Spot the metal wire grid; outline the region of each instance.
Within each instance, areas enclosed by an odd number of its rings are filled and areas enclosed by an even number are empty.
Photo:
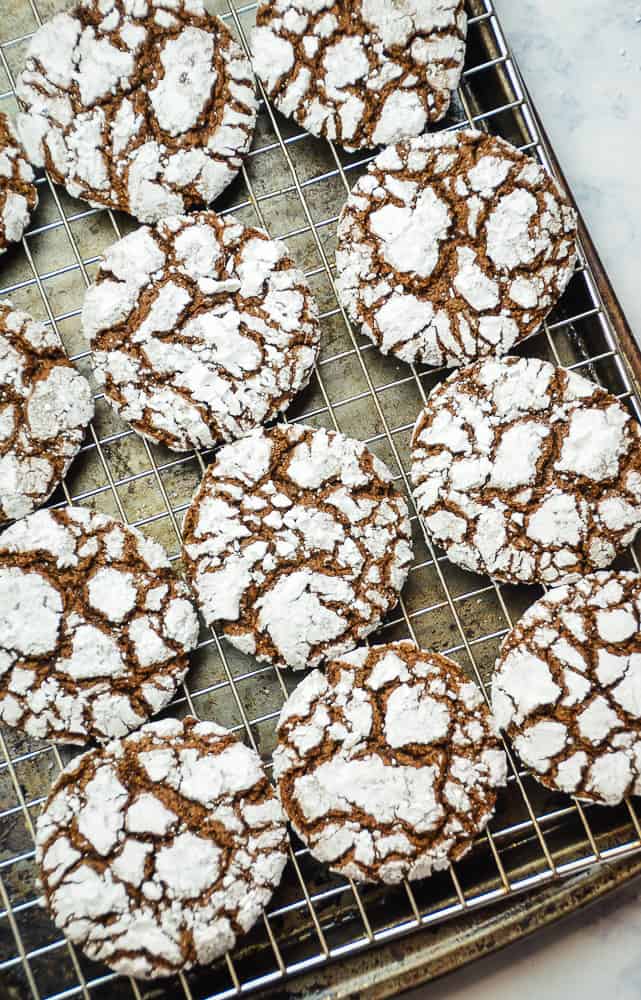
[[[360,887],[319,870],[299,843],[293,848],[285,883],[248,942],[214,969],[169,981],[163,995],[195,998],[228,997],[255,990],[347,954],[641,848],[641,826],[632,802],[620,810],[589,809],[535,786],[510,754],[510,786],[493,824],[469,859],[442,876],[392,892]],[[331,236],[344,195],[372,157],[346,157],[331,144],[319,144],[275,115],[262,92],[262,115],[255,146],[225,207],[288,240],[294,253],[301,239],[310,281],[319,285],[323,324],[332,334],[317,367],[314,386],[290,412],[290,419],[328,426],[358,435],[393,466],[399,487],[409,495],[407,442],[417,411],[441,373],[385,362],[351,327],[335,296]],[[85,961],[40,915],[34,883],[32,825],[54,771],[64,764],[56,746],[31,744],[8,731],[0,732],[0,971],[22,996],[41,998],[144,996],[146,988]],[[500,640],[537,592],[517,590],[455,571],[432,545],[412,507],[417,556],[404,597],[376,639],[408,636],[457,658],[475,676],[487,697],[487,672]],[[124,426],[98,417],[78,464],[92,470],[90,487],[72,470],[54,503],[84,503],[106,510],[162,539],[178,560],[181,513],[210,453],[179,456],[149,444]],[[82,293],[100,253],[84,253],[83,230],[106,222],[109,243],[120,235],[122,222],[110,212],[72,203],[43,176],[38,186],[54,217],[32,227],[22,242],[23,273],[0,291],[17,301],[21,296],[67,340],[80,311]],[[293,680],[230,651],[213,632],[200,639],[196,666],[169,711],[213,717],[236,730],[267,758],[280,705]],[[506,136],[550,166],[531,109],[490,0],[469,0],[471,56],[448,129],[469,123]],[[525,349],[581,370],[626,400],[639,418],[641,411],[592,276],[582,256],[565,309]],[[236,6],[233,0],[221,0],[215,7],[245,46],[255,4]],[[8,85],[0,100],[12,101],[15,64],[12,54],[29,39],[32,29],[0,43],[0,63]],[[80,277],[71,308],[57,309],[52,284]],[[72,255],[68,263],[45,267],[38,245],[48,240]],[[265,185],[259,164],[276,154],[282,159],[275,183]],[[282,232],[283,206],[296,205],[297,224]],[[41,22],[37,0],[23,0],[34,26]],[[146,513],[146,492],[154,487],[159,509]],[[77,366],[87,366],[88,351],[69,349]],[[143,500],[143,510],[132,510],[128,494]],[[637,552],[631,550],[627,564],[640,568]],[[129,464],[124,470],[118,449],[125,449]],[[318,191],[325,209],[318,218]]]

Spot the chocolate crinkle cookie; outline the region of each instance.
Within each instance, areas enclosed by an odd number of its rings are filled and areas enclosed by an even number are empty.
[[[634,573],[601,572],[587,576],[575,584],[552,589],[528,610],[504,641],[493,680],[492,697],[497,723],[506,731],[520,757],[544,786],[595,802],[613,806],[630,794],[641,794],[641,577]]]
[[[4,252],[10,244],[20,240],[38,203],[37,189],[34,182],[35,176],[13,124],[4,114],[0,113],[0,253]]]
[[[346,652],[378,626],[386,612],[396,604],[412,559],[411,532],[406,502],[394,489],[391,472],[361,443],[336,432],[299,425],[278,425],[269,431],[259,430],[220,450],[206,473],[186,515],[183,532],[186,569],[207,624],[217,624],[231,644],[260,660],[297,669],[316,666],[328,657]]]
[[[304,275],[295,265],[282,242],[270,239],[264,231],[243,225],[231,216],[220,217],[212,211],[164,219],[156,227],[141,227],[108,249],[83,305],[83,331],[91,343],[96,376],[112,406],[140,433],[177,451],[207,447],[239,437],[278,414],[309,381],[321,337],[317,309]]]
[[[0,720],[37,738],[72,743],[123,736],[168,704],[188,670],[188,653],[198,640],[198,618],[186,586],[174,576],[164,549],[135,530],[109,517],[78,507],[39,511],[9,527],[0,537]]]
[[[446,867],[469,851],[476,836],[485,828],[494,811],[498,788],[506,783],[507,762],[482,693],[450,659],[421,650],[409,641],[356,650],[330,663],[325,673],[314,671],[292,692],[282,709],[278,725],[279,742],[274,754],[274,774],[283,806],[295,830],[317,860],[330,864],[331,869],[357,881],[395,883],[404,878],[420,879]]]
[[[47,500],[66,473],[81,446],[86,429],[94,414],[93,395],[89,384],[67,359],[55,331],[5,301],[0,304],[0,522],[23,517]]]
[[[611,564],[624,547],[632,542],[641,524],[641,435],[639,425],[617,398],[578,374],[535,358],[487,360],[457,371],[432,392],[414,430],[412,445],[412,478],[417,506],[434,541],[444,548],[450,560],[466,570],[489,575],[506,582],[560,584]]]
[[[536,162],[502,139],[470,129],[421,136],[382,150],[355,184],[339,219],[337,252],[338,292],[351,320],[386,354],[392,354],[407,362],[443,366],[461,365],[482,356],[506,353],[515,343],[536,332],[569,283],[576,263],[576,213],[554,179]]]
[[[251,67],[242,50],[221,20],[208,14],[199,0],[83,0],[66,12],[59,13],[35,31],[27,51],[26,66],[17,81],[17,93],[26,110],[18,115],[18,129],[32,163],[46,168],[56,182],[64,185],[71,196],[130,213],[144,223],[213,201],[234,178],[251,143],[257,110]]]
[[[257,24],[252,36],[253,65],[279,112],[291,117],[312,134],[337,141],[349,151],[397,141],[400,137],[420,134],[428,123],[442,120],[450,105],[451,93],[459,84],[465,56],[467,23],[463,0],[294,0],[268,0],[258,5]]]
[[[56,780],[37,824],[36,851],[45,903],[58,927],[93,960],[103,962],[118,972],[146,979],[165,976],[211,962],[233,947],[238,937],[254,925],[279,883],[286,862],[288,842],[284,816],[257,754],[237,741],[233,734],[217,725],[189,717],[182,721],[171,719],[149,724],[125,739],[85,753],[70,763]]]

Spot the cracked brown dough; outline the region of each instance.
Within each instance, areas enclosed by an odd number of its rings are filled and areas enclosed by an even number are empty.
[[[155,227],[141,227],[108,249],[98,271],[96,282],[88,291],[82,311],[83,330],[92,347],[96,376],[111,404],[140,433],[177,451],[205,447],[238,438],[254,427],[276,416],[309,381],[320,339],[317,308],[303,272],[296,267],[282,241],[271,240],[264,231],[243,225],[232,216],[221,217],[210,211],[166,218]]]
[[[411,363],[418,362],[440,367],[459,365],[488,354],[502,354],[536,331],[567,286],[576,264],[576,214],[554,179],[538,163],[502,139],[472,129],[424,135],[382,150],[355,184],[339,217],[336,260],[338,293],[350,317],[381,350]]]
[[[388,610],[396,604],[412,559],[411,532],[406,501],[394,489],[391,472],[361,443],[339,433],[295,424],[257,430],[220,450],[209,467],[185,517],[183,539],[186,568],[206,622],[218,625],[231,644],[262,661],[298,669],[319,665],[326,657],[346,652],[377,627]]]
[[[602,572],[587,576],[575,584],[553,589],[527,611],[503,643],[492,684],[493,706],[498,724],[505,729],[520,757],[544,786],[595,802],[614,806],[628,795],[641,793],[641,577],[634,573]]]
[[[0,305],[0,522],[25,516],[47,500],[64,477],[81,446],[86,429],[94,414],[94,402],[90,385],[66,358],[57,335],[53,329],[33,320],[30,315],[12,307],[5,299]]]
[[[234,947],[237,937],[251,929],[279,883],[286,860],[288,842],[284,816],[257,754],[236,740],[232,733],[214,724],[189,717],[182,721],[168,719],[147,725],[133,735],[84,754],[72,761],[56,780],[37,824],[36,855],[46,904],[57,926],[92,959],[123,973],[150,980],[211,962]]]
[[[84,0],[39,27],[29,42],[25,68],[18,78],[16,92],[26,109],[17,116],[18,129],[32,164],[45,167],[56,182],[64,185],[71,196],[131,213],[143,223],[213,201],[236,176],[252,140],[257,109],[251,65],[221,19],[209,15],[199,0]]]
[[[4,114],[0,113],[0,253],[4,252],[10,244],[20,240],[38,203],[37,189],[34,182],[34,173],[12,123]]]
[[[497,788],[506,782],[506,759],[481,692],[450,659],[420,650],[411,641],[359,649],[329,663],[324,674],[315,670],[294,690],[282,709],[278,725],[279,742],[273,756],[274,774],[282,803],[296,832],[318,860],[328,863],[333,870],[359,881],[395,883],[404,878],[421,879],[465,855],[494,812]]]
[[[259,4],[252,40],[253,66],[277,108],[315,135],[335,139],[349,150],[389,144],[403,136],[420,134],[429,122],[441,121],[450,106],[451,93],[458,86],[464,64],[467,21],[463,0],[313,0],[270,0]]]
[[[188,670],[188,654],[198,642],[198,619],[186,585],[175,577],[163,547],[114,519],[81,507],[38,511],[8,528],[0,537],[0,720],[35,737],[60,742],[76,743],[122,736],[168,704]]]
[[[463,568],[508,582],[560,584],[611,564],[619,552],[633,540],[641,524],[641,430],[624,405],[603,389],[574,372],[534,358],[487,360],[458,370],[433,391],[416,425],[412,441],[412,478],[417,506],[434,541],[443,546],[450,560]]]

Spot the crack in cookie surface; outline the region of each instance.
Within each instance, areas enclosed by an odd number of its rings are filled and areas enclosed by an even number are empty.
[[[419,362],[437,366],[463,364],[485,355],[506,353],[512,345],[535,332],[567,286],[576,262],[576,214],[556,183],[539,164],[502,139],[469,129],[421,136],[381,151],[356,183],[340,215],[336,258],[339,295],[351,318],[384,354],[392,354],[407,362]]]
[[[468,852],[476,835],[485,828],[494,810],[497,789],[506,782],[506,759],[481,692],[450,659],[420,650],[411,641],[359,649],[329,663],[324,674],[315,670],[294,690],[282,709],[278,725],[279,742],[273,756],[274,774],[282,804],[296,832],[318,860],[329,864],[331,869],[358,881],[396,883],[404,878],[419,879],[444,868]]]
[[[37,189],[34,182],[35,176],[13,124],[4,114],[0,113],[0,253],[4,252],[10,244],[20,240],[38,203]]]
[[[412,478],[417,506],[433,539],[444,547],[449,559],[467,570],[510,582],[560,584],[609,565],[620,551],[633,540],[641,524],[641,434],[638,424],[616,397],[576,373],[537,359],[508,358],[484,361],[457,371],[433,391],[415,427],[412,442]]]
[[[386,612],[396,604],[413,558],[407,504],[394,488],[390,471],[361,443],[336,432],[296,425],[278,425],[269,431],[259,430],[220,450],[206,473],[186,515],[183,532],[186,567],[207,624],[218,624],[231,644],[260,660],[299,669],[318,665],[324,658],[347,651],[378,626]]]
[[[286,862],[288,842],[284,816],[257,754],[220,726],[189,717],[182,721],[170,719],[146,725],[135,734],[84,754],[72,761],[56,780],[37,824],[36,854],[47,907],[63,933],[93,960],[105,962],[118,972],[150,980],[211,962],[234,947],[237,937],[251,929],[279,883]]]
[[[601,572],[587,576],[575,584],[553,589],[527,611],[503,643],[493,680],[492,699],[497,723],[505,730],[521,758],[544,786],[606,805],[615,805],[631,794],[641,794],[641,577],[634,573]]]
[[[467,21],[462,0],[313,0],[269,0],[260,4],[251,41],[254,66],[275,106],[314,135],[340,142],[348,151],[392,143],[404,136],[420,134],[429,122],[441,121],[450,106],[451,93],[458,86],[464,64]]]
[[[72,743],[123,736],[168,704],[188,670],[188,653],[198,640],[198,618],[186,585],[175,577],[163,547],[114,519],[79,507],[38,511],[0,534],[0,720],[37,738]]]
[[[87,381],[67,359],[55,331],[33,320],[28,314],[15,308],[6,300],[0,304],[0,522],[23,517],[45,502],[63,478],[81,446],[86,428],[94,414],[93,394]]]
[[[88,290],[82,312],[83,331],[91,343],[96,375],[113,407],[140,433],[177,450],[206,447],[240,437],[254,427],[276,416],[309,381],[320,340],[317,308],[304,275],[295,265],[282,242],[269,239],[264,231],[242,225],[230,215],[223,219],[211,211],[167,218],[153,228],[142,227],[107,250],[94,285]]]
[[[29,43],[25,68],[17,81],[17,93],[27,109],[17,116],[18,128],[31,162],[48,170],[56,182],[65,185],[71,196],[128,212],[145,223],[212,201],[235,177],[252,140],[257,110],[251,67],[242,50],[221,20],[208,14],[200,0],[176,0],[170,4],[157,0],[82,0],[67,12],[59,13],[39,28]]]

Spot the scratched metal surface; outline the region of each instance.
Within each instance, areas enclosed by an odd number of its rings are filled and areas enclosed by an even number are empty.
[[[512,760],[509,784],[491,826],[468,857],[447,873],[397,889],[361,888],[329,874],[295,841],[282,885],[261,922],[233,954],[209,969],[148,986],[119,978],[72,950],[39,907],[33,856],[33,824],[52,780],[65,758],[55,747],[0,729],[0,983],[7,998],[27,998],[223,998],[275,986],[289,976],[321,969],[331,962],[514,896],[608,860],[626,857],[641,848],[639,820],[630,802],[617,809],[583,808],[570,799],[541,789]],[[368,162],[369,156],[349,155],[306,134],[263,104],[252,150],[242,174],[215,206],[286,239],[293,255],[306,270],[322,311],[323,349],[311,386],[288,411],[288,419],[337,428],[364,441],[394,469],[399,488],[408,493],[409,443],[412,425],[431,388],[445,373],[406,365],[382,356],[346,322],[334,294],[335,221],[347,192]],[[55,326],[70,357],[89,378],[92,370],[78,320],[83,295],[103,249],[135,224],[129,219],[74,201],[42,175],[39,179],[40,207],[22,244],[0,261],[0,294]],[[124,519],[163,543],[178,564],[181,517],[212,453],[179,455],[143,441],[122,423],[97,393],[95,422],[79,457],[51,504],[79,503]],[[481,684],[486,685],[502,636],[539,593],[536,588],[509,588],[457,569],[430,545],[412,506],[416,558],[402,600],[373,641],[411,637],[426,647],[450,654]],[[169,711],[178,715],[190,712],[233,728],[270,762],[277,714],[293,678],[257,664],[204,631],[186,683]],[[468,0],[470,19],[468,60],[463,82],[444,129],[472,122],[506,138],[550,164],[490,0]],[[520,350],[574,367],[625,399],[638,417],[641,411],[618,346],[614,325],[599,296],[594,276],[583,257],[568,291],[543,331]],[[0,0],[0,110],[15,111],[13,82],[37,22],[67,5],[63,0]],[[255,4],[216,0],[211,4],[243,42],[255,16]],[[637,553],[630,551],[619,565],[639,568]]]

